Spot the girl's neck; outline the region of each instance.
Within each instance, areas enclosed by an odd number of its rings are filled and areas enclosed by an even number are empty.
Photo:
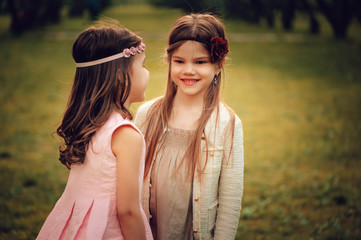
[[[123,106],[128,110],[130,109],[131,102],[129,100],[129,96],[128,99],[124,102]]]
[[[173,103],[172,112],[168,124],[171,127],[189,130],[193,130],[196,128],[198,119],[199,119],[202,113],[203,105],[203,97],[196,96],[194,97],[185,96],[177,93],[175,96]]]
[[[178,91],[175,96],[174,99],[174,103],[191,109],[197,108],[201,109],[203,106],[203,95],[200,94],[192,96],[183,94],[182,93]]]

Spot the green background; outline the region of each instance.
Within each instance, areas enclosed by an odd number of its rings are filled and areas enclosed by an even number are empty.
[[[252,25],[237,21],[224,20],[230,42],[230,53],[225,67],[226,79],[221,96],[243,121],[245,156],[244,195],[237,239],[361,239],[361,203],[360,170],[361,164],[361,25],[353,22],[347,40],[334,40],[328,23],[323,18],[321,34],[317,36],[309,35],[306,17],[298,13],[293,33],[284,32],[277,21],[275,29],[270,30],[264,24]],[[91,24],[87,17],[69,19],[64,12],[62,22],[15,37],[7,33],[10,22],[9,15],[0,15],[0,220],[0,239],[34,239],[52,208],[64,189],[69,171],[57,160],[59,140],[54,133],[64,111],[75,70],[75,66],[71,56],[71,47],[78,33]],[[180,10],[143,6],[115,6],[102,13],[102,18],[107,17],[115,18],[124,26],[140,34],[147,45],[146,65],[151,74],[147,92],[147,101],[164,93],[168,67],[164,60],[167,35],[174,20],[183,14]],[[140,103],[136,103],[131,109],[134,114]]]

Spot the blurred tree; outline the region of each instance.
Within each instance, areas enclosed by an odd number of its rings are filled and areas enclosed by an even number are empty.
[[[304,9],[309,15],[309,30],[311,34],[318,34],[320,31],[320,25],[315,15],[315,6],[307,0],[301,0],[302,5]]]
[[[48,23],[55,23],[60,21],[60,11],[63,5],[63,0],[54,0],[50,1],[46,0],[32,0],[31,2],[27,0],[7,0],[7,10],[11,16],[11,20],[10,31],[15,34],[19,34],[27,30],[36,28],[42,26],[46,25]]]
[[[225,0],[225,5],[227,16],[233,18],[242,19],[249,22],[255,23],[259,23],[260,17],[260,10],[262,7],[262,2],[259,0]]]
[[[111,1],[109,0],[100,0],[100,3],[101,9],[105,9],[107,7],[111,5]]]
[[[4,0],[0,0],[0,13],[5,13],[6,11],[6,1]]]
[[[87,9],[89,12],[90,18],[95,21],[99,15],[104,9],[110,5],[110,1],[108,0],[69,0],[69,16],[74,17],[83,16],[84,13]]]
[[[69,16],[74,17],[78,16],[82,16],[85,10],[85,0],[70,0],[68,4],[69,6],[69,13],[68,11]]]
[[[101,1],[95,0],[87,0],[87,8],[89,11],[90,17],[92,20],[96,20],[102,10],[102,6],[100,2]]]
[[[328,21],[332,27],[335,38],[347,38],[347,31],[350,24],[353,16],[353,12],[352,7],[357,4],[360,0],[331,0],[333,1],[327,0],[317,0],[318,5],[321,11],[325,16]]]
[[[282,25],[285,30],[289,31],[293,29],[293,21],[295,17],[295,4],[294,0],[283,0],[282,3],[281,9],[282,15],[281,19],[282,21]]]
[[[151,5],[158,6],[169,6],[167,5],[165,0],[148,0]]]
[[[45,25],[49,23],[55,23],[59,22],[61,18],[60,14],[61,10],[64,5],[64,0],[0,0],[0,11],[6,12],[10,13],[11,17],[10,31],[15,34],[20,34],[25,31],[37,28]],[[69,6],[69,16],[82,16],[85,10],[89,10],[90,16],[93,20],[97,18],[102,10],[110,5],[110,0],[68,0],[67,3]]]
[[[63,6],[63,1],[61,0],[56,0],[48,1],[50,0],[48,0],[43,1],[44,7],[45,12],[42,13],[45,13],[41,16],[45,17],[43,19],[43,21],[52,23],[56,23],[60,22],[61,18],[61,17],[60,13]]]
[[[355,1],[353,9],[354,11],[354,13],[358,21],[361,23],[361,1]]]
[[[183,9],[185,12],[190,13],[198,12],[202,11],[203,7],[205,6],[203,0],[189,0],[185,1],[173,0],[168,0],[168,1],[171,7],[174,7]]]
[[[200,6],[201,8],[196,11],[199,12],[208,12],[213,13],[219,16],[225,16],[226,10],[225,5],[225,1],[223,0],[203,0],[202,2],[202,6]]]
[[[262,10],[261,11],[263,16],[265,16],[267,23],[268,26],[270,27],[274,27],[274,17],[275,1],[273,0],[263,0],[261,6],[262,6]]]
[[[225,4],[223,0],[170,0],[148,0],[149,3],[156,6],[164,6],[174,8],[179,8],[183,9],[186,13],[194,13],[203,12],[214,13],[218,15],[224,15],[225,11]]]
[[[261,18],[265,18],[268,26],[273,28],[274,24],[275,18],[274,12],[277,5],[278,0],[224,0],[224,4],[226,16],[228,17],[245,20],[245,21],[253,23],[259,23]]]
[[[211,12],[228,17],[240,19],[253,23],[259,23],[262,18],[266,19],[268,27],[273,27],[275,20],[275,11],[281,12],[281,19],[282,27],[289,32],[293,29],[293,22],[295,18],[296,11],[302,11],[309,16],[309,31],[313,34],[319,34],[321,26],[316,16],[319,12],[324,15],[331,25],[333,29],[335,38],[343,38],[347,37],[347,30],[354,15],[361,23],[361,0],[277,0],[147,0],[154,5],[181,8],[188,12]]]

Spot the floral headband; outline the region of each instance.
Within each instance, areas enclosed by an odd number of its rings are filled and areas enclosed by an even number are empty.
[[[87,62],[76,63],[76,67],[79,68],[92,66],[115,60],[121,58],[126,57],[124,58],[129,58],[129,57],[138,53],[144,52],[146,47],[144,43],[142,43],[136,47],[126,48],[120,53],[110,56],[96,60]]]
[[[228,45],[228,41],[225,39],[221,37],[212,37],[208,42],[203,40],[196,37],[187,37],[179,39],[178,39],[174,42],[190,40],[200,42],[205,44],[209,47],[210,51],[210,55],[211,61],[212,63],[216,63],[222,61],[225,57],[228,52],[229,52]]]

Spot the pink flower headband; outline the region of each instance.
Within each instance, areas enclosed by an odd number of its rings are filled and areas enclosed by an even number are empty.
[[[140,53],[144,51],[146,47],[144,43],[142,43],[136,47],[126,48],[120,53],[110,56],[96,60],[87,62],[76,63],[77,68],[87,67],[96,65],[115,60],[123,57],[128,58],[131,56],[137,54],[135,53]]]

